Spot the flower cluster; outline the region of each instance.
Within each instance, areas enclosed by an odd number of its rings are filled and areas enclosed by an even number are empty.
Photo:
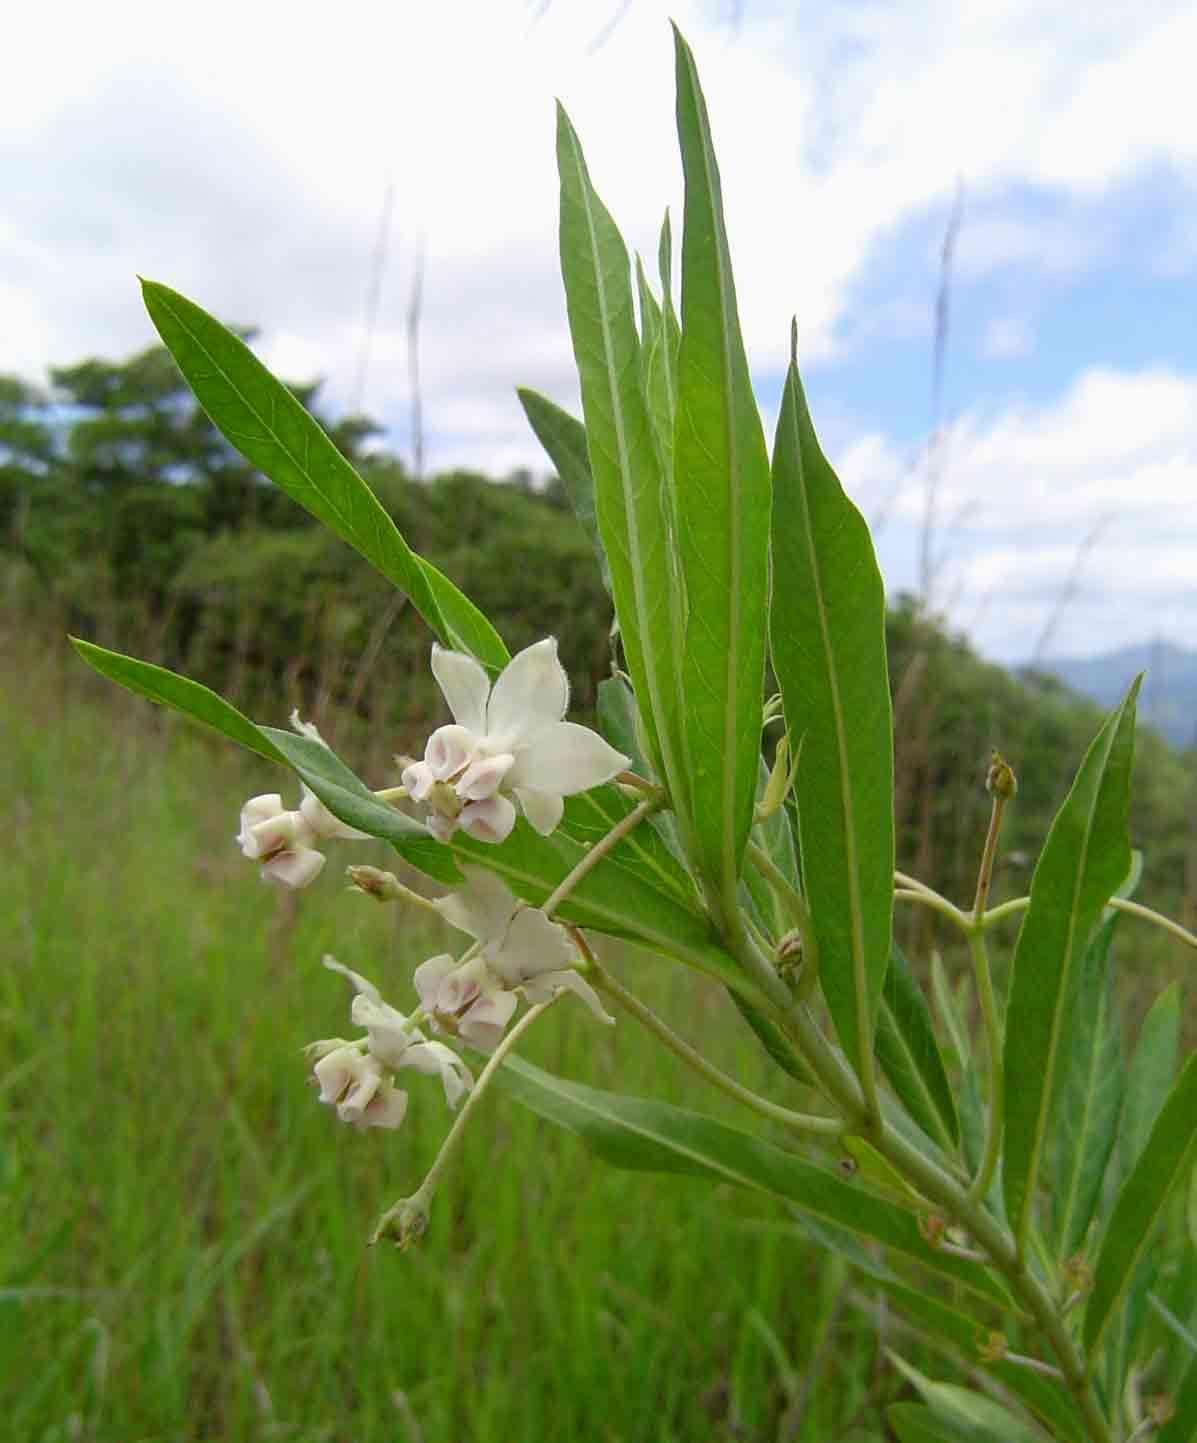
[[[434,903],[446,920],[475,939],[476,945],[460,963],[446,953],[430,958],[417,969],[413,978],[423,1009],[435,1025],[458,1035],[480,1051],[492,1052],[516,1009],[518,994],[533,1004],[547,1000],[560,988],[577,994],[601,1021],[612,1023],[593,989],[570,963],[575,954],[565,930],[536,909],[522,907],[502,882],[484,870],[466,867],[467,887]]]
[[[340,1119],[363,1129],[369,1127],[398,1128],[406,1114],[407,1094],[396,1087],[392,1075],[401,1068],[413,1068],[424,1073],[441,1075],[447,1104],[453,1108],[472,1085],[473,1079],[465,1064],[448,1046],[427,1039],[406,1017],[383,1000],[377,988],[362,976],[326,956],[323,965],[348,977],[356,991],[351,1010],[352,1021],[367,1031],[364,1040],[329,1039],[311,1044],[306,1053],[313,1060],[320,1101],[335,1106]]]
[[[411,798],[429,807],[426,826],[440,841],[447,841],[458,827],[480,841],[496,843],[506,839],[516,824],[516,799],[529,823],[544,836],[552,832],[561,820],[564,798],[610,780],[627,767],[629,761],[590,729],[563,720],[569,702],[568,678],[558,658],[556,639],[548,638],[516,654],[492,687],[483,667],[471,657],[433,645],[432,670],[455,720],[429,736],[423,759],[409,763],[401,779]]]

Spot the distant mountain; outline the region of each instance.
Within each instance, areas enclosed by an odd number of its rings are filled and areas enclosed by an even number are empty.
[[[1163,733],[1174,745],[1188,747],[1197,744],[1197,652],[1161,640],[1139,644],[1092,657],[1050,659],[1034,669],[1055,675],[1068,686],[1107,707],[1117,703],[1136,673],[1146,672],[1139,707],[1140,718]]]

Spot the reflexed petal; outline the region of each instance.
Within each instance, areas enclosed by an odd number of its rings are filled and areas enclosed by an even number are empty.
[[[424,801],[436,781],[431,769],[425,761],[417,761],[406,766],[401,773],[401,783],[411,797],[417,801]]]
[[[491,1052],[501,1039],[504,1030],[518,1004],[514,993],[503,991],[497,991],[482,996],[469,1010],[460,1021],[458,1027],[460,1036],[470,1045],[483,1052]]]
[[[337,1104],[338,1117],[345,1122],[366,1124],[363,1120],[367,1109],[385,1080],[378,1060],[368,1056],[362,1060],[362,1065]]]
[[[539,833],[544,836],[550,835],[560,823],[564,809],[562,795],[532,787],[521,787],[514,790],[529,823]]]
[[[546,1001],[559,989],[571,991],[581,999],[597,1019],[613,1026],[615,1019],[604,1010],[598,995],[593,988],[576,970],[570,968],[554,972],[544,973],[528,981],[521,988],[530,1004]]]
[[[281,794],[263,794],[249,799],[242,808],[240,814],[240,831],[235,839],[243,854],[251,859],[256,859],[260,854],[253,833],[255,827],[283,813]]]
[[[434,642],[432,649],[431,669],[456,721],[471,732],[481,736],[485,731],[485,712],[490,689],[489,679],[483,667],[471,657],[462,653],[444,649]]]
[[[267,858],[276,853],[293,846],[305,847],[316,839],[299,811],[281,811],[249,827],[242,848],[245,855],[253,859]]]
[[[430,813],[425,819],[425,826],[434,839],[443,844],[448,843],[457,827],[459,819],[452,819],[444,817],[437,813]]]
[[[482,801],[469,802],[463,808],[458,820],[458,825],[477,840],[496,844],[505,841],[514,827],[516,819],[516,810],[513,803],[506,797],[498,793]]]
[[[486,732],[491,737],[524,738],[546,723],[557,722],[564,716],[568,703],[569,688],[567,675],[557,656],[556,638],[547,638],[519,652],[506,667],[496,682],[488,703]]]
[[[441,954],[426,960],[414,971],[413,980],[422,1009],[434,1012],[442,980],[457,967],[456,960],[448,954]]]
[[[303,846],[278,852],[262,865],[262,876],[293,889],[300,889],[312,883],[323,869],[326,860],[322,852]]]
[[[506,752],[472,762],[466,769],[456,784],[456,792],[460,798],[470,801],[486,800],[495,793],[515,760],[513,754]]]
[[[406,1067],[414,1067],[425,1074],[441,1076],[447,1104],[453,1109],[473,1084],[472,1075],[461,1058],[448,1047],[438,1042],[426,1042],[413,1045],[405,1055],[402,1065]]]
[[[369,1053],[391,1069],[400,1066],[405,1053],[416,1043],[419,1034],[406,1026],[407,1018],[385,1002],[378,1002],[360,993],[353,1001],[351,1015],[353,1022],[367,1031]]]
[[[437,995],[436,1006],[439,1013],[451,1015],[458,1014],[485,992],[493,989],[494,981],[482,958],[476,958],[457,967],[442,979]]]
[[[544,972],[560,968],[573,958],[573,948],[564,929],[550,921],[540,910],[525,908],[517,912],[500,944],[486,947],[485,954],[492,967],[510,986]]]
[[[451,724],[439,728],[432,733],[426,744],[424,760],[436,780],[447,780],[469,764],[477,745],[477,737],[461,725]]]
[[[519,752],[507,779],[512,787],[531,787],[565,795],[572,795],[608,781],[629,765],[629,758],[614,749],[594,731],[575,723],[557,722],[544,727],[529,738],[526,747]]]
[[[369,834],[361,831],[339,820],[307,786],[303,783],[303,797],[299,810],[305,823],[317,837],[328,839],[361,840],[370,840]]]
[[[358,1128],[376,1127],[395,1129],[403,1122],[408,1104],[408,1095],[395,1087],[389,1079],[384,1079],[378,1090],[367,1105],[356,1124]]]
[[[322,965],[327,969],[346,977],[354,987],[357,993],[380,1005],[384,1005],[379,989],[362,975],[341,964],[330,954],[326,954],[322,959]]]
[[[502,939],[517,907],[516,898],[501,880],[492,873],[476,865],[462,868],[467,885],[456,892],[435,900],[433,905],[450,924],[482,942],[498,941]]]

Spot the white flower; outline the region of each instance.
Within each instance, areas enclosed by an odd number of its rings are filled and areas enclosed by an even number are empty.
[[[321,1054],[313,1069],[321,1086],[320,1101],[335,1102],[341,1120],[358,1122],[362,1126],[398,1126],[406,1107],[406,1094],[395,1090],[389,1074],[408,1066],[426,1074],[440,1075],[447,1103],[453,1109],[473,1084],[471,1073],[460,1057],[444,1044],[428,1040],[404,1015],[384,1001],[377,988],[365,978],[326,955],[324,965],[346,977],[356,989],[351,1011],[352,1020],[366,1030],[366,1039],[327,1048],[322,1043],[312,1047]],[[380,1099],[375,1116],[369,1110],[376,1098]],[[376,1121],[378,1115],[395,1121]]]
[[[283,809],[281,794],[264,794],[250,799],[240,811],[240,831],[235,839],[245,857],[262,862],[262,877],[292,888],[306,887],[321,873],[326,859],[316,846],[318,842],[330,839],[368,840],[368,835],[339,821],[304,784],[300,806],[294,810]]]
[[[434,903],[446,920],[478,941],[478,953],[460,965],[446,953],[429,959],[415,971],[414,980],[423,1008],[481,1051],[492,1051],[517,1007],[517,992],[533,1004],[549,1000],[559,988],[577,994],[601,1021],[612,1022],[592,988],[570,964],[575,954],[566,932],[537,909],[522,907],[502,882],[481,868],[465,868],[467,887]]]
[[[607,782],[630,763],[589,728],[563,720],[568,704],[568,678],[558,658],[556,639],[548,638],[516,654],[492,687],[483,666],[467,655],[432,646],[432,671],[456,720],[437,729],[428,740],[423,760],[406,766],[401,778],[411,797],[430,806],[427,826],[443,842],[459,827],[481,841],[502,842],[511,833],[517,815],[509,794],[517,799],[529,823],[543,835],[551,834],[562,818],[563,798]]]

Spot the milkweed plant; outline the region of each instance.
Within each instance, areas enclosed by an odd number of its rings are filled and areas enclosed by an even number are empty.
[[[868,528],[819,447],[799,375],[794,335],[771,457],[755,401],[737,311],[715,151],[692,53],[676,35],[677,124],[685,183],[679,305],[675,305],[669,215],[661,232],[656,287],[593,188],[576,131],[559,108],[560,254],[584,420],[530,390],[519,397],[597,549],[616,612],[613,673],[599,686],[598,732],[567,720],[568,683],[551,636],[512,656],[485,615],[406,540],[317,422],[236,336],[176,291],[145,282],[148,313],[209,417],[247,459],[405,592],[435,635],[430,664],[451,716],[381,790],[372,790],[296,715],[291,729],[257,725],[200,683],[80,640],[76,648],[97,671],[214,729],[298,777],[297,806],[271,792],[244,803],[237,844],[265,875],[290,888],[312,882],[333,839],[379,838],[445,892],[431,902],[379,868],[349,867],[352,885],[379,900],[435,909],[462,936],[459,948],[418,965],[402,1012],[366,977],[327,957],[351,986],[351,1036],[316,1040],[307,1051],[319,1099],[356,1128],[397,1129],[408,1106],[406,1071],[438,1075],[454,1119],[428,1177],[378,1221],[373,1237],[411,1246],[429,1225],[436,1185],[492,1083],[617,1166],[684,1173],[780,1198],[814,1243],[838,1253],[932,1342],[963,1360],[972,1387],[935,1381],[900,1361],[920,1401],[893,1404],[888,1419],[903,1443],[1197,1438],[1197,1055],[1178,1069],[1179,1001],[1174,988],[1155,1001],[1125,1068],[1109,943],[1127,912],[1197,939],[1130,899],[1139,872],[1127,830],[1137,682],[1098,732],[1047,835],[1026,897],[989,905],[1002,814],[1017,790],[1011,768],[996,754],[987,779],[993,807],[973,901],[960,906],[895,868],[892,718],[882,585]],[[571,993],[602,1027],[624,1014],[743,1108],[743,1125],[558,1078],[515,1056],[520,1037]],[[775,1087],[755,1093],[656,1016],[596,955],[594,936],[610,936],[717,979],[775,1067]],[[929,908],[967,944],[974,973],[978,1038],[943,988],[932,1011],[919,976],[891,940],[894,904]],[[994,985],[986,939],[1012,914],[1022,918],[1004,997]]]

